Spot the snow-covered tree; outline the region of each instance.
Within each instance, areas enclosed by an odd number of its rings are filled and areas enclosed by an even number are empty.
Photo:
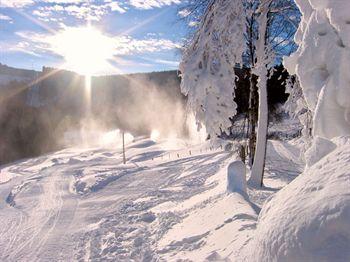
[[[263,185],[263,176],[265,163],[267,139],[268,119],[267,89],[267,83],[269,71],[269,67],[274,58],[272,50],[268,43],[267,39],[268,33],[267,34],[269,19],[269,11],[273,0],[262,0],[259,7],[259,12],[260,14],[258,18],[259,32],[259,37],[256,46],[256,63],[252,73],[258,76],[259,107],[258,114],[259,114],[258,121],[257,141],[253,166],[252,165],[251,176],[249,181],[252,186],[259,187]]]
[[[235,115],[237,106],[234,101],[235,78],[234,67],[238,64],[242,64],[242,56],[244,49],[244,10],[241,0],[233,0],[231,1],[219,0],[211,3],[202,20],[201,25],[193,40],[185,52],[180,67],[182,75],[181,89],[184,94],[188,96],[188,104],[194,112],[198,124],[204,123],[209,134],[215,135],[227,130],[231,127],[231,122],[229,118]]]
[[[284,110],[294,119],[298,119],[304,128],[302,129],[303,137],[309,138],[312,134],[312,114],[308,107],[299,81],[297,76],[289,76],[286,80],[286,91],[289,95],[288,99],[284,105]]]
[[[233,101],[234,96],[235,80],[234,66],[247,66],[251,69],[250,102],[250,112],[252,112],[253,100],[257,102],[258,98],[253,97],[255,85],[252,75],[258,76],[259,106],[258,139],[255,138],[255,117],[250,117],[249,133],[250,131],[249,142],[250,156],[252,165],[251,184],[258,187],[262,185],[266,148],[267,125],[268,121],[267,90],[266,86],[269,75],[269,71],[276,59],[277,47],[289,45],[291,37],[288,30],[277,30],[272,26],[290,29],[282,18],[285,10],[294,10],[291,1],[253,0],[237,0],[233,1],[216,0],[209,2],[205,13],[199,25],[198,30],[185,52],[180,68],[182,75],[182,92],[188,96],[189,105],[195,113],[197,121],[205,125],[210,134],[218,134],[228,129],[231,125],[229,118],[236,114],[236,105]],[[208,1],[204,0],[200,3],[208,4]],[[196,5],[196,10],[203,10]]]

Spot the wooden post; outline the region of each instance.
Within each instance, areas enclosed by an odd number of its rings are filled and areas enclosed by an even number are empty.
[[[126,164],[125,149],[125,133],[126,132],[122,131],[122,139],[123,153],[123,164]]]

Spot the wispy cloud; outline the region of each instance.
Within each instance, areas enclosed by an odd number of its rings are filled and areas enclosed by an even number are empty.
[[[36,4],[45,4],[68,5],[66,4],[75,5],[95,6],[109,7],[112,11],[116,11],[122,13],[126,12],[129,8],[124,7],[127,6],[132,7],[140,9],[148,9],[159,8],[170,5],[175,4],[180,4],[182,0],[126,0],[122,1],[110,0],[2,0],[0,3],[0,7],[5,7],[20,8]]]
[[[111,12],[125,13],[127,10],[127,8],[121,6],[121,4],[107,0],[105,2],[97,4],[93,4],[93,1],[89,2],[83,2],[81,3],[68,0],[56,1],[58,0],[45,0],[51,2],[56,5],[46,5],[38,7],[32,14],[39,18],[37,19],[54,21],[60,18],[60,20],[64,20],[63,18],[73,17],[77,19],[98,21],[102,19],[102,17]]]
[[[180,44],[175,42],[168,39],[160,38],[153,38],[137,39],[130,36],[121,35],[123,36],[106,36],[106,40],[110,46],[114,46],[111,50],[112,56],[118,56],[153,53],[163,51],[176,49],[181,47]],[[40,55],[42,53],[50,53],[54,55],[61,55],[59,51],[55,47],[55,42],[57,42],[57,38],[55,38],[55,35],[50,34],[46,34],[29,31],[21,31],[16,33],[16,35],[21,38],[21,42],[26,44],[19,47],[14,48],[4,48],[4,51],[15,51],[15,50],[32,54]],[[69,30],[69,27],[67,27],[63,30]],[[16,45],[11,45],[13,47]],[[161,61],[165,63],[165,61]]]
[[[34,4],[34,1],[32,0],[1,0],[0,3],[0,7],[20,8],[26,6]]]
[[[132,6],[139,9],[149,9],[158,8],[174,4],[180,4],[181,2],[181,0],[130,0],[129,3]]]
[[[4,15],[0,13],[0,20],[7,21],[11,23],[13,23],[13,19],[11,17]]]
[[[189,16],[191,12],[187,9],[183,9],[179,11],[178,14],[180,17],[188,17]]]
[[[164,60],[160,59],[156,59],[154,62],[158,64],[160,64],[170,66],[176,68],[179,66],[179,61]]]

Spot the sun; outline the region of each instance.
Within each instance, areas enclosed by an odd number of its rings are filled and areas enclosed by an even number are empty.
[[[64,68],[86,75],[95,75],[110,69],[111,65],[108,61],[112,59],[116,44],[114,39],[104,34],[96,28],[89,26],[84,27],[77,27],[79,28],[68,27],[54,35],[50,38],[49,42],[53,51],[63,57],[65,61]]]

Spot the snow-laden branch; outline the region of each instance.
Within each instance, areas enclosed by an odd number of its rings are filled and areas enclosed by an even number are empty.
[[[198,124],[204,124],[210,134],[219,134],[223,131],[226,131],[231,125],[230,117],[235,116],[237,106],[234,101],[235,79],[234,67],[238,64],[242,64],[242,55],[244,51],[244,9],[241,0],[226,1],[220,0],[214,2],[209,8],[202,21],[200,27],[191,44],[186,50],[180,65],[180,69],[182,76],[181,91],[188,96],[188,104],[195,114]]]

